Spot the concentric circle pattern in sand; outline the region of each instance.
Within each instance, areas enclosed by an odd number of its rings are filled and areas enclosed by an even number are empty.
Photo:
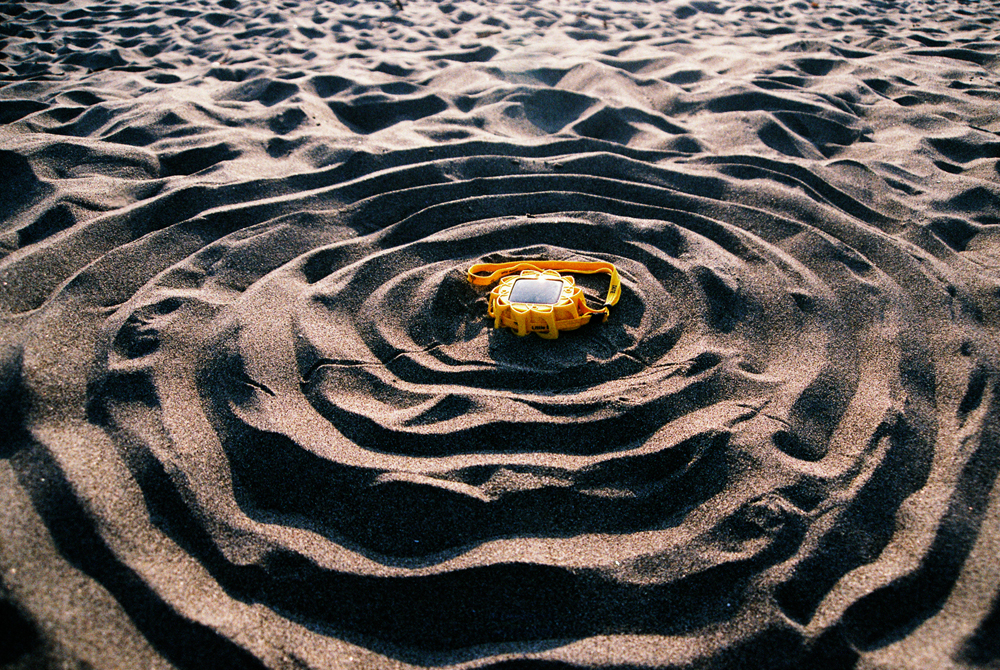
[[[39,639],[24,652],[111,667],[139,665],[273,667],[484,665],[514,660],[680,667],[851,667],[856,661],[987,664],[997,661],[997,471],[999,141],[996,12],[983,5],[687,2],[643,3],[349,3],[89,4],[7,6],[0,97],[2,380],[4,528],[3,615]],[[548,341],[491,328],[484,289],[465,281],[472,263],[538,258],[612,261],[621,272],[623,295],[608,319]],[[593,304],[604,297],[606,277],[577,277]]]

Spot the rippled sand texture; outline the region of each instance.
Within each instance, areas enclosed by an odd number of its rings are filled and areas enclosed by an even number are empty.
[[[998,390],[1000,303],[1000,10],[990,2],[628,2],[573,0],[526,2],[95,2],[0,4],[0,420],[0,662],[36,667],[312,668],[620,666],[705,668],[996,667],[1000,660],[1000,396]],[[621,272],[624,292],[609,321],[547,341],[490,328],[483,290],[464,280],[473,262],[537,258],[613,261]],[[595,303],[608,288],[600,276],[579,279]]]

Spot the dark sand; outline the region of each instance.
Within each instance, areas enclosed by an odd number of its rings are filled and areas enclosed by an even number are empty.
[[[363,668],[428,667],[927,668],[1000,667],[1000,345],[1000,10],[993,2],[672,0],[658,3],[605,0],[336,2],[77,1],[0,4],[0,662],[3,668]],[[482,291],[464,280],[472,262],[540,258],[614,261],[623,275],[623,296],[607,321],[549,341],[491,329]],[[582,280],[594,302],[606,289],[601,280]]]

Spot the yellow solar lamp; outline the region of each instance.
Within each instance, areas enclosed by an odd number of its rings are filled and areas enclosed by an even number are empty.
[[[475,285],[488,285],[499,282],[489,295],[488,314],[493,319],[495,328],[511,328],[520,337],[534,332],[545,339],[556,339],[560,331],[574,330],[589,322],[595,314],[602,314],[605,322],[609,314],[609,308],[617,303],[621,291],[619,274],[613,264],[605,262],[523,261],[492,264],[486,263],[473,265],[468,271],[468,280]],[[610,284],[604,304],[600,309],[593,309],[587,303],[582,290],[575,282],[572,274],[591,274],[605,273],[610,275]]]

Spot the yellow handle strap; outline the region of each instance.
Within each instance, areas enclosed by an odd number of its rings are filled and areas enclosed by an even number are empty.
[[[563,271],[571,273],[584,274],[606,273],[610,275],[610,283],[607,296],[604,302],[605,306],[613,306],[618,302],[621,293],[620,278],[616,268],[612,263],[603,262],[542,261],[521,261],[502,263],[483,263],[474,265],[468,269],[468,281],[476,285],[486,285],[491,284],[506,276],[526,270],[542,271],[547,270]]]

